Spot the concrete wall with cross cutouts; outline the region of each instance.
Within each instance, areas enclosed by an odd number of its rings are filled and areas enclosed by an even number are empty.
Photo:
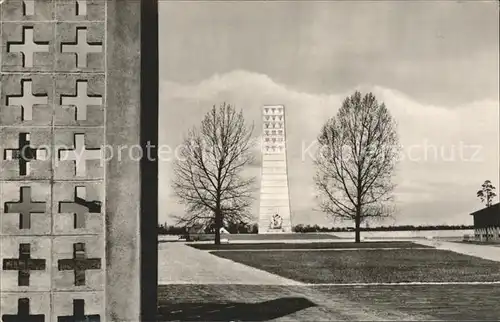
[[[140,280],[139,271],[139,205],[139,163],[131,160],[106,160],[105,146],[125,146],[139,143],[139,116],[140,84],[138,77],[140,73],[140,1],[70,0],[4,0],[0,6],[1,16],[0,158],[0,243],[0,280],[1,300],[0,321],[72,321],[88,319],[92,321],[109,321],[138,320]]]

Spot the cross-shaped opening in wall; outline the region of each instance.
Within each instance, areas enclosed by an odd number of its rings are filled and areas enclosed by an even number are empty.
[[[87,149],[85,146],[85,134],[74,134],[74,150],[69,150],[63,149],[59,150],[59,161],[75,161],[75,171],[76,176],[86,176],[87,170],[86,161],[91,160],[100,160],[102,156],[101,155],[102,152],[100,147],[98,148],[91,148]]]
[[[100,322],[100,315],[96,314],[90,315],[85,315],[85,301],[82,299],[74,299],[73,302],[73,315],[69,316],[59,316],[57,322]]]
[[[21,82],[21,94],[7,95],[6,100],[7,106],[20,106],[22,110],[21,117],[22,121],[27,121],[33,119],[33,109],[35,105],[48,105],[48,97],[47,93],[41,94],[33,94],[33,89],[32,87],[33,83],[31,79],[22,79]]]
[[[92,105],[97,106],[102,106],[102,96],[98,95],[88,95],[88,81],[84,80],[80,80],[76,82],[76,87],[75,94],[71,95],[61,94],[61,106],[76,106],[75,120],[87,120],[87,107]]]
[[[3,271],[18,271],[18,286],[30,286],[30,276],[31,271],[44,271],[46,268],[46,260],[42,259],[35,259],[31,258],[30,244],[22,243],[19,247],[19,258],[7,258],[3,259]]]
[[[76,27],[76,40],[72,42],[65,42],[61,43],[61,52],[66,53],[74,53],[76,57],[77,67],[80,68],[84,68],[88,67],[87,62],[87,57],[89,53],[103,53],[102,42],[87,42],[88,36],[88,31],[86,27]]]
[[[35,9],[35,0],[24,0],[23,3],[23,15],[26,16],[30,16],[34,15]]]
[[[58,270],[62,271],[66,270],[70,270],[74,271],[74,286],[81,286],[86,285],[86,270],[94,270],[101,269],[101,258],[86,258],[85,243],[74,243],[73,246],[73,259],[63,259],[58,261]]]
[[[21,187],[21,193],[19,202],[5,202],[5,213],[19,213],[19,229],[31,229],[31,214],[44,214],[46,211],[46,202],[33,202],[31,199],[31,187]]]
[[[29,27],[23,27],[22,32],[22,37],[21,41],[16,42],[16,41],[11,42],[7,42],[7,52],[20,52],[22,55],[22,66],[30,68],[34,66],[34,54],[38,52],[49,52],[49,42],[34,41],[34,31],[33,27],[27,26]]]
[[[45,322],[45,314],[36,314],[34,315],[30,314],[30,298],[19,298],[18,301],[18,312],[16,315],[12,315],[6,314],[2,315],[2,321],[5,322]]]
[[[75,2],[76,8],[76,15],[79,16],[86,16],[87,14],[87,0],[76,0],[76,4]]]
[[[32,148],[30,144],[30,133],[19,133],[18,149],[4,149],[4,160],[18,160],[19,164],[19,176],[25,176],[30,174],[29,162],[35,160],[47,160],[47,149],[40,149]]]
[[[59,213],[72,213],[74,217],[74,229],[85,228],[85,214],[90,213],[101,213],[101,202],[96,200],[91,201],[87,201],[87,197],[86,194],[87,190],[85,186],[76,186],[75,189],[75,193],[74,202],[70,202],[66,201],[59,203]]]

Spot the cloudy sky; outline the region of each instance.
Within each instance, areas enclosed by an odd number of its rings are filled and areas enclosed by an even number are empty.
[[[225,101],[236,105],[256,127],[255,137],[260,136],[260,116],[262,104],[282,104],[286,107],[289,177],[293,224],[304,223],[332,224],[325,215],[315,210],[311,146],[326,119],[335,115],[343,99],[357,89],[374,93],[379,101],[384,102],[398,122],[400,140],[404,147],[394,181],[399,185],[395,192],[398,212],[389,224],[470,224],[472,220],[468,214],[482,206],[474,195],[484,180],[491,179],[496,186],[499,178],[499,27],[498,4],[494,1],[446,1],[347,1],[315,2],[310,1],[260,2],[160,1],[160,143],[175,148],[188,128],[199,123],[204,113],[214,105]],[[182,214],[183,210],[170,190],[171,158],[165,156],[160,165],[160,222],[172,223],[169,216]],[[258,177],[260,173],[258,165],[247,170]],[[253,213],[258,214],[258,198]]]

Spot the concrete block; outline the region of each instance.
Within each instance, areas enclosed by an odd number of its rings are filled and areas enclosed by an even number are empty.
[[[53,78],[51,75],[43,74],[25,73],[27,74],[5,74],[1,75],[0,86],[1,86],[0,97],[0,125],[13,126],[51,126],[53,117],[53,106],[54,102],[53,98],[54,86]]]
[[[104,322],[105,312],[105,301],[104,292],[98,292],[92,291],[90,292],[55,292],[52,296],[53,309],[52,312],[52,321],[58,321],[64,317],[69,318],[74,316],[78,311],[82,311],[83,315],[90,321],[98,321],[97,318]]]
[[[30,181],[6,181],[0,182],[0,186],[2,204],[0,206],[1,235],[15,235],[19,236],[36,235],[51,235],[52,210],[51,205],[51,188],[49,180],[45,182],[41,181],[32,182]]]
[[[52,268],[51,255],[51,241],[50,237],[19,236],[1,236],[0,241],[3,247],[0,247],[0,252],[2,260],[2,270],[0,270],[0,293],[7,292],[37,292],[50,291],[51,287],[51,272]],[[7,308],[2,306],[2,309]]]
[[[55,60],[56,45],[54,39],[54,35],[55,23],[51,22],[2,22],[2,53],[1,68],[3,72],[32,72],[36,71],[51,72],[54,66]],[[16,3],[15,0],[10,2]]]
[[[105,21],[105,2],[100,0],[56,0],[56,17],[58,21]]]
[[[104,290],[105,273],[105,260],[104,241],[102,236],[90,236],[81,235],[77,236],[67,236],[55,237],[53,240],[53,260],[52,264],[53,278],[53,289],[57,291],[100,291]]]
[[[54,18],[54,0],[38,0],[34,1],[12,0],[7,0],[2,2],[1,19],[3,21],[20,21],[24,22],[41,21],[52,21]],[[24,5],[23,7],[22,2]]]
[[[77,23],[69,22],[58,22],[56,26],[56,42],[61,45],[56,54],[56,71],[61,72],[104,72],[105,50],[104,31],[105,33],[105,23],[97,22],[81,22]]]
[[[53,205],[53,235],[72,235],[91,234],[100,235],[104,234],[105,222],[103,204],[104,186],[103,182],[56,182],[53,187],[54,194]],[[74,202],[78,197],[78,203]]]
[[[55,79],[56,93],[56,100],[57,104],[54,108],[54,118],[55,126],[104,126],[105,98],[105,91],[104,74],[58,74]]]
[[[0,179],[5,180],[47,180],[51,178],[51,169],[52,165],[51,160],[52,134],[50,128],[30,127],[0,127],[0,163]],[[26,161],[20,163],[20,159]]]
[[[1,314],[3,317],[4,321],[9,319],[11,321],[16,318],[20,321],[24,321],[30,318],[38,318],[39,320],[44,319],[44,321],[50,321],[51,300],[49,292],[26,292],[20,293],[0,292],[0,306],[2,309]]]
[[[54,176],[57,180],[98,180],[103,179],[104,175],[103,171],[104,161],[104,130],[101,128],[76,128],[56,129],[54,133],[55,159]]]

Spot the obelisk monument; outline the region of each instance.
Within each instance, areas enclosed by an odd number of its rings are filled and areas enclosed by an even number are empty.
[[[261,181],[260,200],[260,206],[258,228],[258,233],[290,233],[292,228],[291,221],[290,202],[288,185],[285,122],[285,108],[281,105],[274,106],[263,106],[263,132]]]

